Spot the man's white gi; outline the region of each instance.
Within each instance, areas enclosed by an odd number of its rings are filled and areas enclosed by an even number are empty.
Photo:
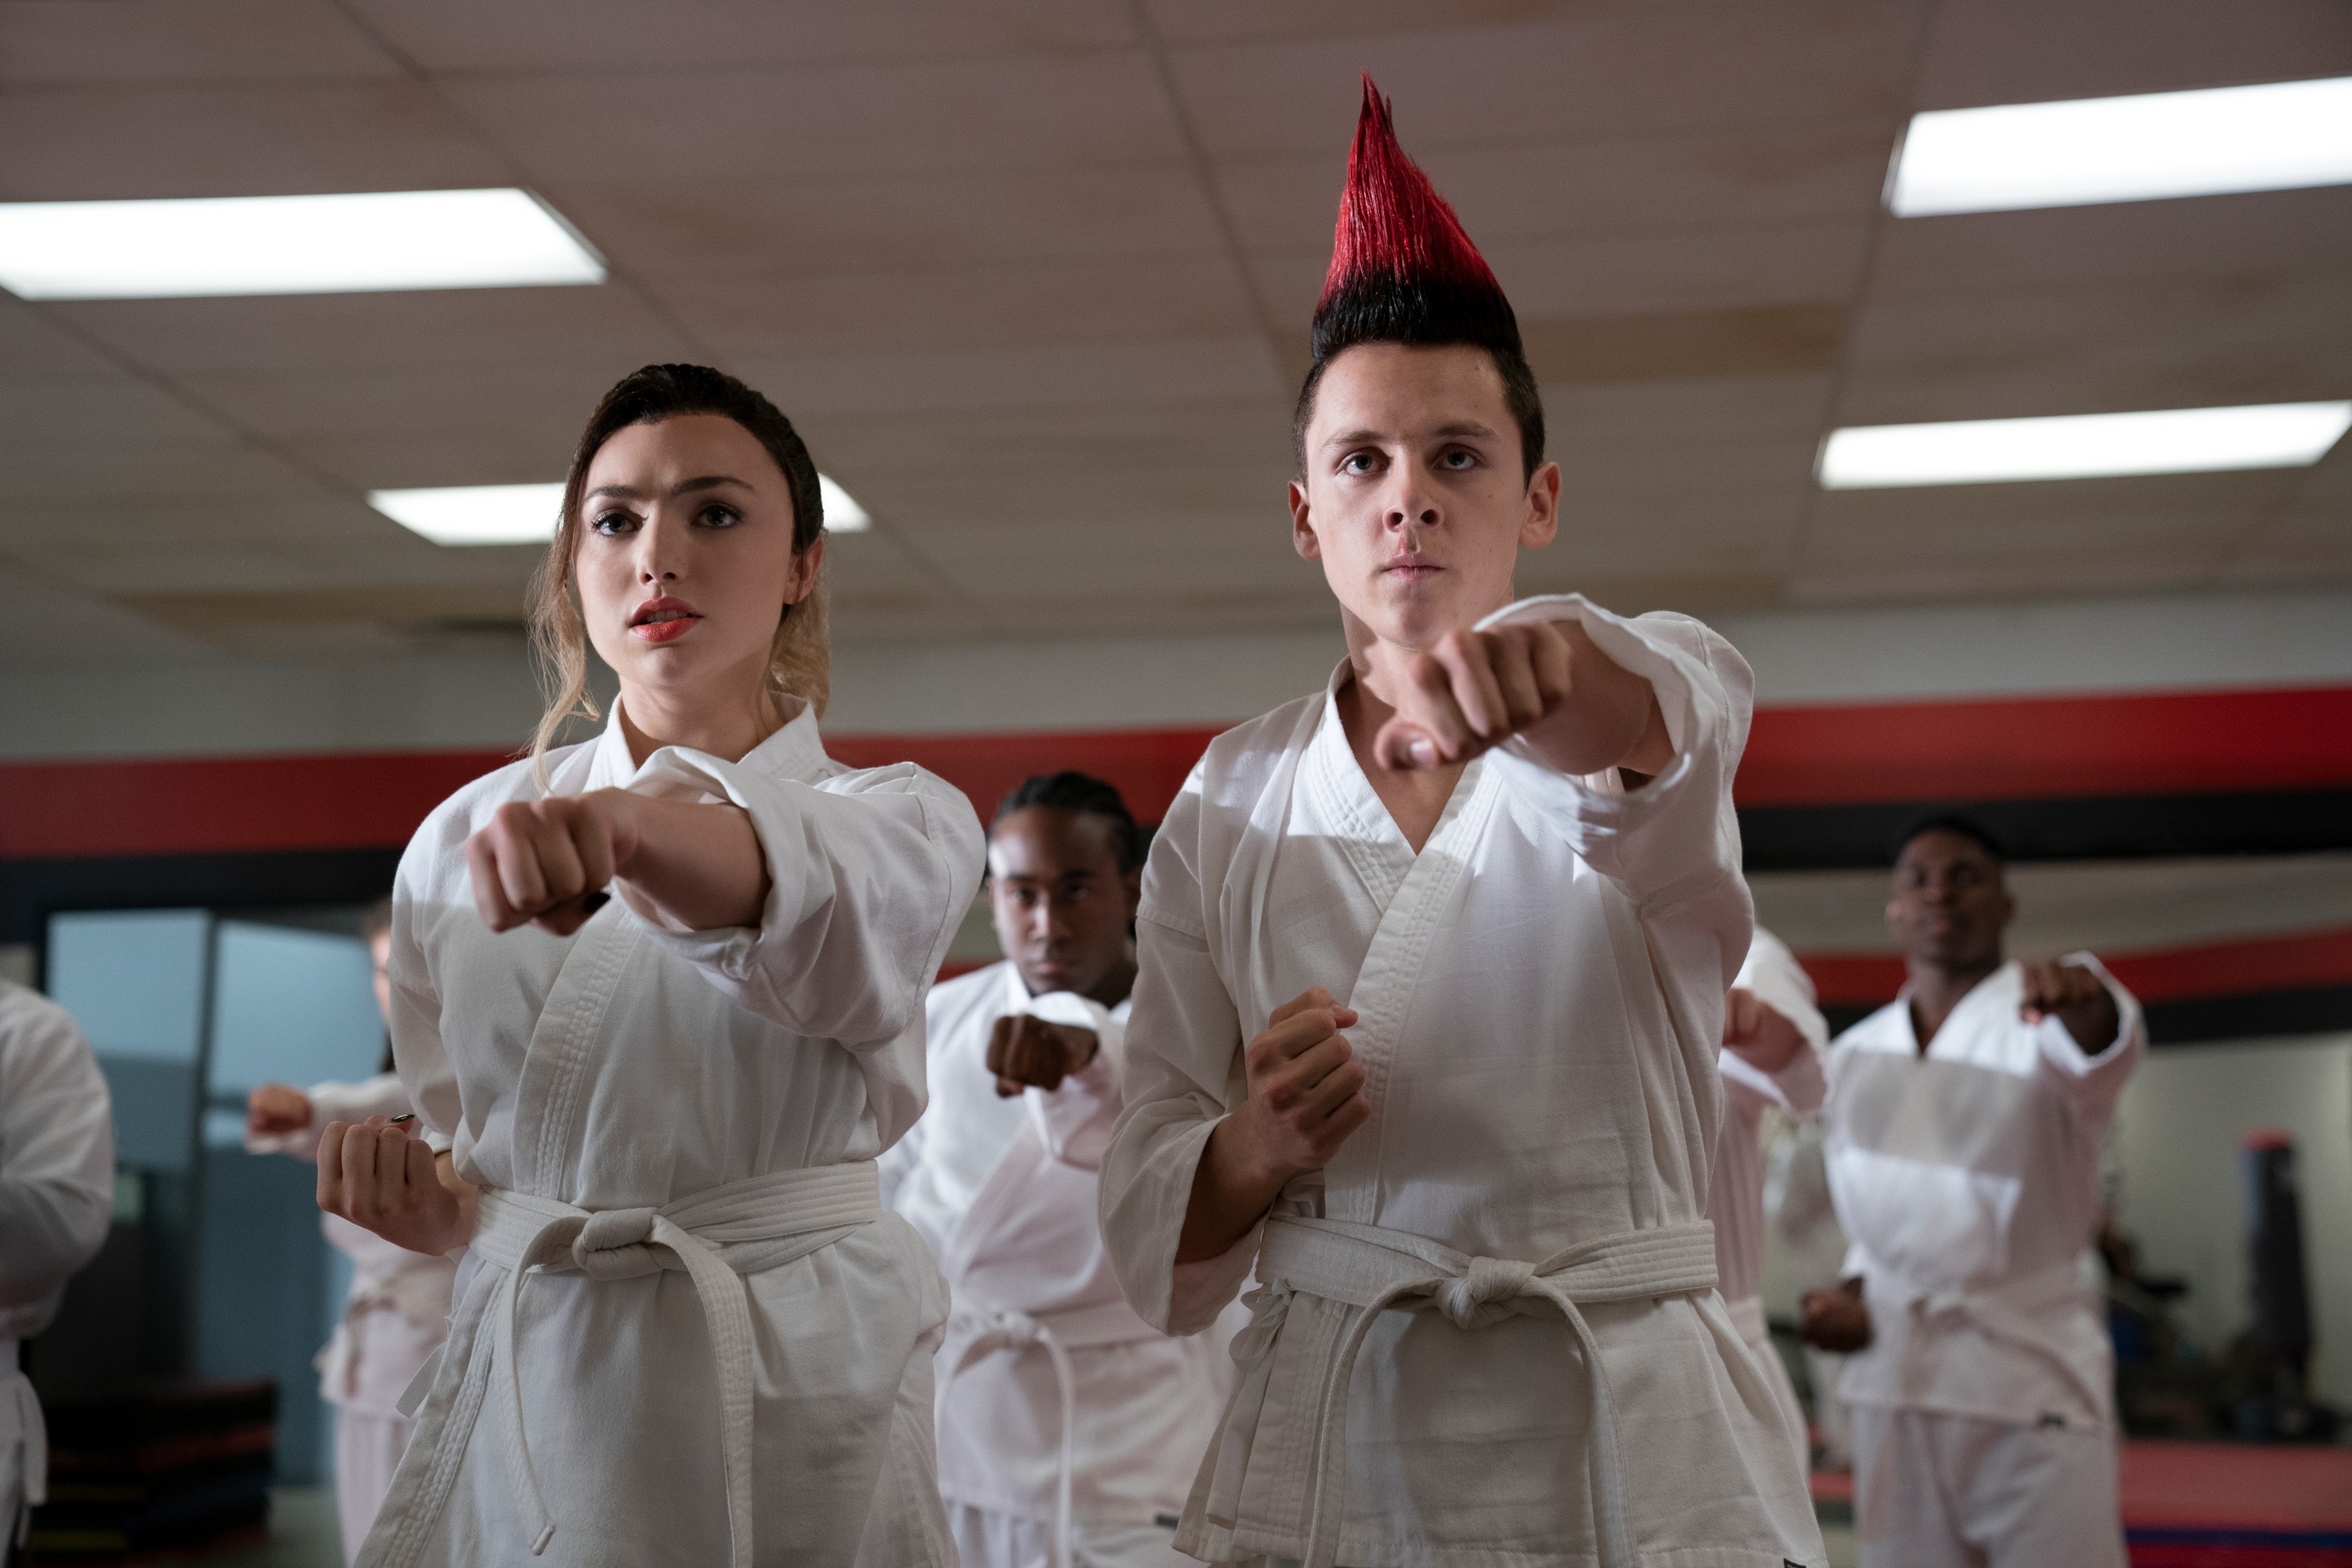
[[[113,1210],[114,1152],[109,1091],[90,1047],[67,1013],[34,991],[0,979],[0,1556],[19,1538],[26,1510],[46,1500],[47,1436],[34,1389],[19,1369],[19,1342],[38,1333],[55,1318],[69,1277],[90,1261],[105,1243]]]
[[[1615,774],[1566,778],[1513,742],[1466,768],[1424,849],[1412,852],[1355,761],[1328,689],[1218,737],[1195,769],[1156,838],[1145,878],[1127,1096],[1101,1177],[1105,1237],[1129,1299],[1146,1318],[1182,1333],[1207,1327],[1255,1265],[1255,1320],[1234,1343],[1241,1381],[1187,1507],[1178,1545],[1203,1560],[1268,1555],[1362,1565],[1632,1565],[1632,1554],[1725,1565],[1822,1562],[1819,1535],[1781,1408],[1715,1292],[1715,1245],[1705,1217],[1719,1119],[1717,1066],[1726,1000],[1753,923],[1729,790],[1750,717],[1750,674],[1729,644],[1680,616],[1622,620],[1570,595],[1525,601],[1487,620],[1580,619],[1605,654],[1653,684],[1677,755],[1664,774],[1629,794]],[[1246,1093],[1242,1048],[1281,1003],[1322,985],[1361,1015],[1349,1037],[1373,1112],[1324,1171],[1289,1184],[1264,1223],[1215,1260],[1173,1263],[1195,1171],[1213,1125]]]
[[[1707,1210],[1715,1229],[1719,1294],[1787,1414],[1801,1468],[1810,1469],[1811,1454],[1804,1415],[1783,1362],[1771,1341],[1761,1296],[1766,1155],[1762,1135],[1765,1112],[1771,1108],[1800,1119],[1817,1113],[1826,1089],[1820,1053],[1827,1043],[1827,1026],[1816,1005],[1813,984],[1783,942],[1759,927],[1736,983],[1797,1027],[1804,1043],[1788,1064],[1773,1075],[1762,1072],[1727,1049],[1718,1058],[1725,1100]]]
[[[380,1509],[416,1424],[397,1408],[403,1394],[446,1338],[457,1264],[451,1258],[414,1253],[331,1213],[320,1215],[326,1240],[351,1258],[354,1273],[331,1342],[318,1354],[321,1398],[336,1409],[334,1493],[347,1561],[354,1561]],[[406,1115],[414,1109],[396,1074],[384,1073],[357,1083],[320,1083],[304,1091],[312,1108],[311,1121],[302,1128],[281,1133],[247,1135],[245,1147],[254,1153],[285,1153],[314,1163],[324,1125],[336,1121],[355,1124],[373,1117]]]
[[[555,794],[609,787],[743,806],[756,829],[772,885],[757,928],[678,931],[615,897],[568,940],[534,928],[492,935],[473,907],[463,846],[500,804],[539,796],[527,763],[477,780],[435,811],[411,843],[396,879],[391,964],[394,1055],[424,1123],[451,1136],[458,1173],[485,1189],[449,1334],[412,1444],[362,1560],[370,1564],[523,1563],[929,1563],[952,1561],[932,1468],[932,1359],[948,1307],[936,1266],[912,1226],[880,1208],[875,1162],[924,1107],[923,997],[981,877],[983,839],[966,798],[912,763],[851,772],[825,757],[813,714],[803,711],[739,762],[665,747],[634,766],[616,716],[599,739],[551,754]]]
[[[1231,1387],[1230,1362],[1215,1336],[1166,1338],[1129,1308],[1105,1256],[1097,1213],[1097,1170],[1122,1102],[1118,1082],[1129,1004],[1111,1010],[1068,992],[1032,997],[1013,963],[1003,962],[934,987],[928,1005],[929,1110],[882,1161],[886,1194],[932,1246],[949,1282],[954,1310],[937,1364],[939,1478],[965,1568],[1040,1568],[1052,1558],[1062,1508],[1064,1447],[1072,1458],[1067,1505],[1075,1561],[1092,1564],[1179,1563],[1171,1534]],[[985,1055],[997,1019],[1024,1012],[1095,1031],[1101,1043],[1094,1060],[1055,1089],[1000,1099]]]
[[[1839,1390],[1853,1408],[1859,1547],[1865,1564],[1924,1568],[1948,1563],[2119,1565],[2124,1561],[2116,1491],[2111,1354],[2091,1246],[2099,1214],[2101,1151],[2117,1098],[2146,1047],[2139,1005],[2086,953],[2074,956],[2105,982],[2120,1014],[2117,1037],[2095,1054],[2084,1051],[2059,1018],[2023,1022],[2021,967],[2007,963],[1963,996],[1921,1057],[1906,994],[1843,1034],[1832,1057],[1825,1121],[1828,1170],[1840,1221],[1853,1243],[1846,1273],[1863,1277],[1874,1337],[1847,1361]]]

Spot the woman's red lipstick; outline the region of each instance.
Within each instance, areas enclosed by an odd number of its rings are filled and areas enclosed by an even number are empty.
[[[684,600],[663,596],[646,601],[634,613],[628,628],[632,636],[649,643],[661,644],[675,640],[687,633],[701,619],[698,612]]]

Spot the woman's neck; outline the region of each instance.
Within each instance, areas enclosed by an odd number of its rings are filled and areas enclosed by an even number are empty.
[[[724,702],[681,700],[679,695],[625,685],[618,702],[618,718],[634,763],[641,765],[655,751],[668,745],[699,751],[730,762],[738,761],[781,728],[787,720],[762,685],[747,698],[738,695]]]

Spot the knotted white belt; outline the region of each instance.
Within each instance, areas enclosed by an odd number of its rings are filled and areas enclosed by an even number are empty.
[[[638,1277],[667,1268],[688,1273],[705,1315],[716,1366],[733,1568],[751,1568],[754,1339],[747,1294],[738,1277],[778,1268],[832,1244],[880,1215],[878,1175],[873,1161],[778,1173],[721,1186],[663,1206],[592,1212],[551,1199],[485,1188],[471,1245],[485,1260],[508,1270],[487,1310],[493,1317],[487,1357],[477,1316],[468,1337],[464,1375],[414,1530],[403,1531],[380,1562],[401,1564],[415,1560],[455,1482],[457,1465],[494,1374],[503,1376],[507,1449],[534,1555],[544,1552],[555,1531],[529,1451],[515,1344],[526,1274],[578,1271],[600,1281]]]
[[[1349,1324],[1329,1365],[1310,1466],[1314,1488],[1304,1559],[1307,1568],[1330,1568],[1336,1558],[1344,1509],[1346,1412],[1355,1363],[1370,1328],[1384,1310],[1436,1310],[1462,1328],[1483,1326],[1550,1304],[1563,1318],[1582,1352],[1591,1380],[1591,1474],[1601,1568],[1634,1568],[1613,1405],[1597,1343],[1578,1305],[1710,1291],[1717,1280],[1712,1225],[1704,1221],[1638,1230],[1580,1244],[1537,1263],[1469,1256],[1427,1238],[1386,1227],[1314,1218],[1276,1217],[1268,1222],[1257,1268],[1274,1300],[1260,1306],[1261,1320],[1279,1314],[1290,1293],[1303,1293],[1363,1309]]]
[[[1056,1379],[1061,1418],[1055,1529],[1055,1560],[1060,1568],[1069,1568],[1071,1558],[1072,1497],[1075,1468],[1076,1380],[1069,1356],[1070,1351],[1156,1340],[1162,1337],[1123,1300],[1034,1314],[968,1300],[958,1300],[946,1330],[944,1363],[947,1368],[937,1399],[942,1408],[954,1378],[987,1353],[1040,1348],[1048,1355]]]
[[[5,1521],[7,1543],[20,1548],[25,1541],[31,1509],[45,1501],[47,1462],[47,1436],[44,1417],[32,1384],[18,1368],[18,1341],[0,1338],[0,1401],[12,1405],[20,1443],[19,1466],[20,1501],[16,1516]]]
[[[2037,1355],[2058,1371],[2092,1412],[2108,1411],[2111,1395],[2071,1357],[2055,1331],[2070,1313],[2095,1312],[2095,1286],[2084,1275],[2081,1259],[2067,1260],[1994,1285],[1976,1288],[1932,1286],[1912,1279],[1865,1253],[1864,1263],[1867,1302],[1874,1312],[1890,1309],[1910,1315],[1919,1325],[1943,1326],[1957,1319],[1969,1321],[1990,1336]]]

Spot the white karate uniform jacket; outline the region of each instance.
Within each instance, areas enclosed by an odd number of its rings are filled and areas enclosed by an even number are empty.
[[[2074,954],[2105,983],[2120,1014],[2117,1037],[2095,1054],[2084,1052],[2058,1018],[2023,1022],[2021,967],[2008,963],[1963,996],[1921,1058],[1906,994],[1842,1034],[1832,1058],[1825,1120],[1827,1166],[1839,1220],[1852,1244],[1845,1273],[1863,1277],[1874,1339],[1845,1363],[1839,1391],[1849,1403],[2097,1433],[2113,1429],[2112,1356],[2091,1246],[2100,1210],[2100,1154],[2118,1096],[2147,1047],[2141,1007],[2088,953]]]
[[[1759,926],[1734,985],[1747,989],[1798,1028],[1804,1041],[1795,1056],[1777,1073],[1766,1074],[1727,1049],[1719,1054],[1724,1105],[1709,1196],[1709,1216],[1714,1226],[1719,1294],[1788,1414],[1801,1461],[1811,1461],[1803,1415],[1789,1375],[1770,1336],[1760,1293],[1764,1247],[1765,1112],[1771,1108],[1800,1120],[1817,1114],[1826,1090],[1821,1054],[1828,1040],[1826,1023],[1815,1004],[1815,988],[1785,943]]]
[[[938,1363],[940,1489],[950,1502],[1044,1521],[1057,1518],[1064,1434],[1061,1376],[1038,1329],[1061,1342],[1072,1379],[1072,1518],[1078,1521],[1147,1525],[1180,1512],[1231,1387],[1230,1363],[1213,1336],[1169,1339],[1129,1307],[1106,1256],[1097,1215],[1097,1170],[1121,1103],[1119,1077],[1129,1003],[1111,1010],[1067,992],[1031,997],[1014,965],[1005,961],[934,987],[928,1005],[929,1110],[883,1160],[886,1191],[940,1257],[954,1307]],[[995,1021],[1021,1012],[1093,1030],[1102,1043],[1092,1062],[1055,1089],[1000,1099],[985,1057]]]
[[[904,1133],[924,1107],[922,999],[982,872],[982,836],[963,795],[911,763],[850,772],[825,757],[813,714],[803,711],[738,763],[668,747],[633,765],[617,715],[599,739],[550,756],[555,794],[614,787],[743,806],[764,850],[772,887],[757,929],[670,931],[616,897],[568,940],[532,928],[492,935],[474,913],[463,845],[500,804],[538,795],[530,766],[519,763],[467,786],[428,817],[404,857],[394,893],[392,1030],[400,1072],[425,1124],[452,1137],[457,1172],[486,1189],[447,1346],[363,1563],[523,1563],[541,1544],[546,1563],[931,1563],[949,1554],[932,1470],[930,1360],[947,1310],[938,1269],[913,1227],[880,1208],[873,1160]]]
[[[0,980],[0,1554],[15,1538],[22,1510],[46,1497],[47,1453],[45,1428],[32,1386],[19,1370],[19,1342],[47,1328],[57,1314],[68,1278],[94,1258],[108,1236],[113,1207],[114,1150],[109,1091],[91,1049],[68,1014],[35,991]]]
[[[1509,743],[1469,766],[1420,855],[1404,841],[1351,754],[1329,688],[1217,738],[1156,836],[1145,880],[1125,1110],[1102,1170],[1103,1226],[1115,1266],[1139,1312],[1180,1333],[1203,1329],[1256,1265],[1255,1319],[1234,1344],[1241,1382],[1186,1511],[1178,1546],[1203,1560],[1266,1555],[1369,1565],[1631,1564],[1629,1551],[1710,1565],[1822,1562],[1820,1539],[1780,1410],[1716,1293],[1707,1191],[1721,1113],[1717,1066],[1726,995],[1751,935],[1729,786],[1749,721],[1748,667],[1723,639],[1680,616],[1622,619],[1569,595],[1524,601],[1488,619],[1579,618],[1607,655],[1653,683],[1677,755],[1666,773],[1630,794],[1614,775],[1566,778]],[[1348,1036],[1367,1072],[1372,1119],[1223,1257],[1178,1268],[1173,1261],[1197,1163],[1214,1123],[1245,1094],[1242,1048],[1278,1005],[1319,984],[1361,1015]],[[1417,1310],[1366,1312],[1385,1296]],[[1608,1397],[1588,1357],[1597,1342]]]

